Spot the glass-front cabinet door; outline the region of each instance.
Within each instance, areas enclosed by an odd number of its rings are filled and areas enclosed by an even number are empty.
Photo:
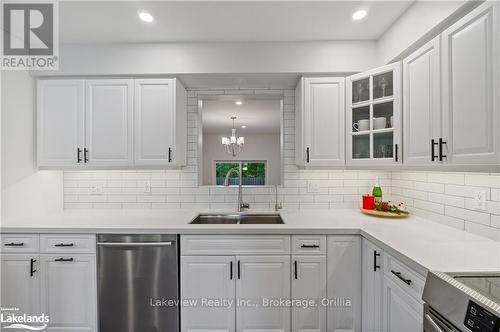
[[[398,164],[402,163],[401,128],[401,116],[402,112],[401,95],[401,62],[392,64],[348,77],[346,82],[347,98],[346,137],[347,146],[346,153],[347,164],[356,165],[377,165]]]

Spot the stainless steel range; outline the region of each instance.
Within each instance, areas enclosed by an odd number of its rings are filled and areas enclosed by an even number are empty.
[[[424,306],[424,332],[453,332],[458,331],[500,332],[500,273],[448,274],[437,272],[429,272],[427,278],[423,294]]]

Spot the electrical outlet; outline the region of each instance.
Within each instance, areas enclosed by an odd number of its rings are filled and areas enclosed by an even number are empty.
[[[307,184],[307,192],[310,193],[319,193],[320,191],[320,187],[318,183],[313,181],[308,181]]]
[[[486,191],[475,191],[474,194],[474,209],[478,210],[482,210],[482,211],[486,210]]]
[[[144,186],[143,184],[144,192],[145,193],[151,193],[151,182],[149,181],[144,181]]]
[[[103,195],[104,193],[104,183],[100,182],[95,182],[91,187],[91,195]]]

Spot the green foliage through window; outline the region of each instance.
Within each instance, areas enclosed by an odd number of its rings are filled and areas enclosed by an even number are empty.
[[[231,168],[235,168],[242,171],[242,179],[243,185],[265,185],[266,179],[266,163],[262,161],[242,162],[231,162],[217,161],[215,169],[216,169],[216,185],[224,185],[224,179],[227,173]],[[238,175],[233,171],[230,176],[229,185],[238,185]]]

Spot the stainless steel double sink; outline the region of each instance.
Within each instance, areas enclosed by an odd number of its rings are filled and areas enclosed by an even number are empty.
[[[279,214],[201,214],[189,224],[285,224]]]

